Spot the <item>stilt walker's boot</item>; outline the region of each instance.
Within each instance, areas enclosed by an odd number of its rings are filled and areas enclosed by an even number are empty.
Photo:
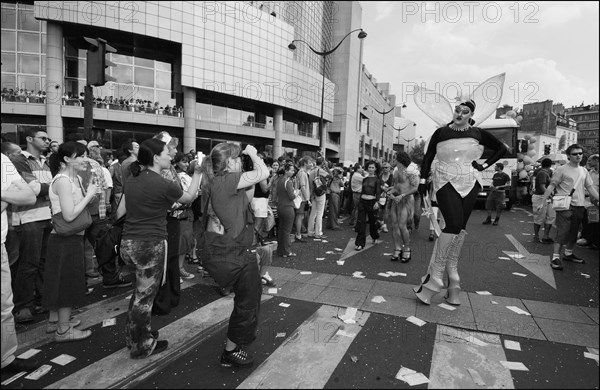
[[[449,249],[452,239],[455,235],[442,232],[436,243],[437,248],[434,248],[435,256],[432,256],[427,275],[422,280],[421,285],[413,288],[413,290],[417,298],[422,302],[426,304],[431,304],[431,297],[440,292],[444,282],[442,280],[448,258]]]
[[[462,247],[467,233],[464,229],[459,234],[454,236],[448,250],[448,260],[446,264],[446,271],[448,279],[448,286],[445,298],[448,303],[452,305],[460,305],[459,295],[461,290],[460,285],[460,280],[457,267]]]

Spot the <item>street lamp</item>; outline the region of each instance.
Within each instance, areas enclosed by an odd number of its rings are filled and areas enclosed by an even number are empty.
[[[322,88],[321,99],[320,120],[319,124],[320,140],[320,146],[321,152],[324,158],[326,157],[325,139],[323,117],[324,103],[325,81],[325,57],[326,57],[336,51],[343,41],[351,34],[357,31],[361,31],[358,35],[358,39],[363,39],[367,37],[367,33],[361,28],[351,31],[343,37],[337,45],[333,49],[324,51],[318,51],[314,49],[311,45],[306,42],[302,40],[294,40],[287,46],[291,50],[295,50],[296,46],[293,42],[301,42],[307,45],[312,52],[322,57],[323,57],[322,74]]]
[[[383,161],[383,150],[384,134],[384,130],[386,126],[385,123],[385,115],[389,113],[395,109],[395,105],[387,111],[380,111],[377,109],[369,105],[363,107],[363,110],[367,110],[368,107],[370,107],[375,111],[381,114],[382,114],[382,126],[381,143],[380,145],[381,157]]]

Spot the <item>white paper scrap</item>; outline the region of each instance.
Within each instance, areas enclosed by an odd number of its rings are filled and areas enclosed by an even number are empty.
[[[488,291],[476,291],[477,294],[482,295],[491,295],[493,294]]]
[[[9,378],[2,382],[1,383],[2,386],[5,386],[11,383],[17,379],[28,373],[26,371],[22,371]]]
[[[522,273],[514,272],[513,271],[513,275],[517,276],[526,277],[527,275]]]
[[[585,273],[580,272],[580,275],[586,278],[590,278],[590,275]]]
[[[353,275],[354,278],[358,278],[363,279],[361,278],[366,278],[366,276],[364,275]]]
[[[333,251],[327,251],[324,253],[329,254],[335,254],[335,252]]]
[[[406,319],[406,320],[418,326],[422,326],[426,324],[426,322],[416,317],[412,316],[411,316]]]
[[[116,325],[116,318],[110,318],[108,319],[104,319],[102,324],[102,328],[103,327],[113,326]]]
[[[308,275],[313,273],[310,271],[301,271],[300,274],[303,275]]]
[[[372,298],[371,302],[378,303],[386,302],[386,300],[382,297],[384,296],[376,296]]]
[[[353,324],[357,322],[354,319],[357,313],[357,308],[353,308],[349,307],[346,310],[345,314],[344,314],[338,317],[342,320],[342,321],[348,324]]]
[[[72,356],[65,354],[61,354],[55,358],[50,360],[52,362],[59,365],[64,366],[69,363],[75,360],[76,360],[76,358]]]
[[[429,380],[424,374],[420,373],[415,373],[413,374],[409,374],[404,376],[404,381],[410,385],[410,386],[414,386],[427,383],[431,382]]]
[[[279,332],[276,334],[276,338],[282,338],[286,337],[286,333],[284,332]]]
[[[512,260],[508,257],[498,257],[498,259],[507,260]]]
[[[392,276],[386,273],[378,273],[378,276],[387,277],[385,278]]]
[[[491,303],[495,305],[499,304],[498,303],[498,302],[492,300]]]
[[[344,265],[345,261],[343,260],[340,260],[336,261],[338,265]]]
[[[29,374],[29,375],[25,376],[25,379],[33,380],[37,380],[48,373],[52,369],[52,365],[45,364],[41,366],[36,370]]]
[[[525,257],[525,256],[519,253],[509,253],[508,256],[513,258],[520,259]]]
[[[451,311],[455,310],[456,308],[445,303],[442,303],[438,304],[438,306],[444,309]]]
[[[485,386],[485,383],[477,371],[476,371],[473,369],[469,368],[467,369],[473,380],[473,382],[479,386]]]
[[[519,308],[515,306],[506,306],[506,308],[507,308],[518,314],[524,314],[530,316],[532,315],[526,311]]]
[[[392,253],[383,253],[383,256],[391,256],[394,254]]]
[[[401,367],[395,378],[398,379],[405,381],[404,380],[404,376],[417,373],[417,372],[413,370],[406,367]]]
[[[325,259],[325,257],[319,257],[315,259],[318,261],[326,260]]]
[[[599,362],[599,356],[598,354],[594,354],[589,352],[584,352],[584,357],[587,358],[595,360],[597,362]]]
[[[522,233],[522,235],[524,235],[529,236],[533,234],[529,233]]]
[[[510,370],[523,371],[529,371],[529,369],[521,362],[504,361],[500,361],[501,364],[506,368]]]
[[[343,336],[351,338],[354,338],[356,335],[356,333],[351,333],[344,331],[346,330],[340,329],[339,329],[336,334],[337,335]]]
[[[521,351],[521,347],[519,342],[511,340],[504,340],[504,345],[506,349]]]
[[[313,239],[313,241],[321,241],[321,239]]]
[[[334,248],[334,250],[339,251],[343,251],[343,249],[339,248]]]
[[[279,306],[284,307],[286,308],[290,306],[290,304],[282,302],[282,303],[279,304]]]
[[[25,352],[24,352],[18,356],[17,357],[17,358],[22,359],[28,359],[33,356],[40,352],[41,352],[41,350],[32,348]]]
[[[277,294],[278,290],[277,288],[269,288],[268,291],[269,294]]]
[[[132,294],[129,295],[124,298],[126,300],[130,300],[132,298]]]
[[[323,239],[320,241],[323,243],[328,243],[328,241]]]

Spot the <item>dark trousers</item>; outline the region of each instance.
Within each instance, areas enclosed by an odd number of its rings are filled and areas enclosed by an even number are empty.
[[[361,198],[358,204],[357,221],[356,223],[357,235],[355,243],[356,246],[365,246],[366,238],[366,230],[367,218],[369,225],[369,232],[372,239],[378,239],[379,237],[378,229],[376,224],[378,211],[374,210],[373,207],[377,201],[376,199],[370,200],[365,200]]]
[[[329,201],[328,207],[329,205],[329,217],[328,215],[329,224],[328,228],[334,229],[335,228],[339,228],[338,220],[339,216],[340,204],[340,194],[331,192],[330,196]]]
[[[581,234],[581,237],[587,240],[588,244],[592,244],[598,246],[599,242],[599,229],[600,224],[598,222],[590,223],[588,217],[588,208],[585,211],[583,222],[582,221],[583,226]]]
[[[469,218],[476,201],[477,195],[481,190],[480,184],[476,183],[473,189],[463,198],[454,188],[450,183],[446,183],[441,189],[437,191],[436,195],[438,206],[443,215],[446,226],[443,230],[444,233],[455,234],[459,234],[461,230],[465,229]]]
[[[43,278],[46,256],[47,244],[52,227],[49,220],[26,223],[15,227],[19,243],[19,260],[14,264],[15,276],[13,280],[14,304],[14,310],[18,311],[25,308],[31,308],[35,305],[41,306],[41,296],[43,289]]]
[[[202,264],[210,275],[220,287],[232,290],[235,294],[233,311],[230,317],[227,338],[236,344],[249,344],[255,339],[258,322],[258,318],[262,288],[256,256],[250,249],[232,246],[227,248],[217,248],[213,247],[207,248],[207,255]]]
[[[94,249],[96,248],[96,243],[100,233],[109,228],[109,220],[106,218],[101,220],[97,214],[92,216],[92,225],[86,229],[85,235],[85,239],[88,240]],[[111,283],[118,279],[119,274],[119,270],[116,256],[115,260],[99,266],[99,271],[103,278],[103,283]]]
[[[290,206],[284,207],[278,207],[278,213],[279,217],[277,238],[278,246],[277,253],[280,255],[285,255],[290,253],[291,249],[290,236],[294,222],[295,218],[295,213],[294,208]]]
[[[166,280],[165,284],[161,285],[156,295],[152,311],[152,314],[159,315],[165,315],[170,313],[171,309],[178,306],[180,299],[181,292],[180,287],[179,251],[180,222],[177,218],[167,217],[167,230],[168,236],[167,240],[168,246],[167,261]]]

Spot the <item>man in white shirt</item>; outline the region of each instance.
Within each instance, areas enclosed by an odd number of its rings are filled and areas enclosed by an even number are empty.
[[[584,260],[576,256],[572,250],[576,243],[579,227],[584,217],[585,203],[584,187],[588,190],[594,205],[598,205],[598,192],[595,188],[589,173],[586,169],[580,166],[583,155],[583,147],[577,144],[573,144],[567,148],[566,152],[569,162],[558,168],[553,174],[552,179],[543,196],[539,208],[544,205],[555,189],[558,196],[572,195],[570,206],[568,210],[556,211],[556,218],[557,234],[551,259],[551,268],[558,270],[563,270],[562,260],[570,261],[579,264],[584,263]],[[564,246],[564,253],[561,260],[561,251]]]
[[[19,174],[17,170],[7,156],[1,153],[1,277],[1,289],[2,293],[1,312],[1,345],[2,355],[1,366],[2,372],[17,372],[35,370],[40,364],[34,359],[23,359],[15,358],[14,354],[17,349],[17,338],[12,311],[14,306],[11,284],[11,276],[8,257],[5,244],[8,228],[7,208],[9,204],[20,206],[32,205],[36,203],[36,195]]]

